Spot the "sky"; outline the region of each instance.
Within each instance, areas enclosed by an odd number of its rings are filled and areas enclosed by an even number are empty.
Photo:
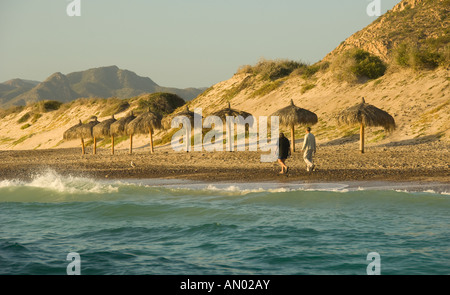
[[[378,17],[367,13],[367,6],[380,3],[381,13],[388,11],[401,0],[225,0],[79,0],[81,16],[68,16],[67,7],[72,4],[73,0],[0,0],[0,83],[15,78],[42,81],[55,72],[66,74],[91,68],[114,65],[132,71],[141,76],[149,77],[160,86],[184,88],[189,87],[208,87],[231,77],[241,65],[253,65],[261,59],[287,59],[311,63],[319,61],[348,37],[367,26]]]

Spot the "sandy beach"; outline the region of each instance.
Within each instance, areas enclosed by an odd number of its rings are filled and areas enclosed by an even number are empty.
[[[369,180],[386,181],[440,182],[450,183],[450,166],[449,157],[450,145],[439,141],[418,144],[405,143],[397,146],[372,146],[363,154],[359,153],[356,143],[334,145],[330,143],[319,146],[315,159],[317,170],[311,174],[306,171],[301,151],[297,151],[287,162],[290,170],[288,175],[279,175],[280,168],[277,163],[261,163],[260,158],[262,152],[174,152],[168,147],[158,147],[153,155],[146,149],[136,149],[131,156],[126,149],[117,150],[115,155],[111,155],[108,149],[98,149],[97,154],[93,156],[91,148],[87,148],[87,154],[82,157],[80,148],[10,151],[0,151],[0,179],[30,179],[35,175],[51,169],[62,175],[84,176],[99,179],[140,179],[147,178],[186,179],[208,181],[223,181],[244,182],[267,181],[365,181]]]

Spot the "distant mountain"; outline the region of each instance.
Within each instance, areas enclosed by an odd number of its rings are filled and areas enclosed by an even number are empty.
[[[59,72],[52,75],[43,82],[38,84],[30,90],[15,97],[8,102],[9,105],[25,105],[29,103],[34,103],[43,100],[57,100],[63,102],[67,102],[75,99],[79,97],[77,93],[72,90],[69,81],[66,76]]]
[[[40,82],[36,81],[17,79],[13,79],[0,84],[0,106],[18,96],[30,90],[34,87],[40,83]]]
[[[115,66],[111,66],[109,67],[95,68],[80,72],[76,72],[68,74],[67,77],[73,90],[78,93],[80,97],[90,97],[94,96],[99,97],[109,97],[116,96],[122,98],[132,97],[147,92],[156,92],[155,89],[159,86],[148,77],[141,77],[133,72],[126,70],[122,70]]]
[[[20,79],[12,79],[1,84],[6,85],[8,85],[14,87],[24,87],[29,86],[33,87],[40,83],[39,81],[28,80]]]
[[[142,77],[130,71],[120,69],[116,66],[103,67],[90,69],[85,71],[75,72],[65,75],[58,72],[50,76],[43,82],[30,81],[19,79],[11,80],[0,84],[0,107],[6,108],[11,106],[24,105],[43,100],[55,100],[63,102],[68,102],[81,97],[101,97],[106,98],[110,97],[127,98],[141,95],[145,93],[166,92],[176,94],[186,100],[190,100],[194,98],[206,89],[191,88],[183,89],[159,86],[148,77]]]

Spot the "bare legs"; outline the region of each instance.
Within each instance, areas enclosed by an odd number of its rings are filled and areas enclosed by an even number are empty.
[[[278,163],[280,164],[281,168],[281,172],[278,174],[283,174],[288,172],[288,168],[285,163],[285,160],[287,159],[278,159]]]

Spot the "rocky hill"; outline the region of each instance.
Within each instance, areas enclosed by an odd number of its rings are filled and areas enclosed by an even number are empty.
[[[124,98],[128,98],[146,93],[167,92],[176,94],[186,100],[192,99],[204,90],[195,88],[181,89],[160,86],[147,77],[142,77],[130,71],[120,69],[116,66],[103,67],[90,69],[84,71],[76,72],[65,75],[61,73],[55,73],[42,82],[37,84],[24,81],[19,79],[13,80],[0,84],[0,107],[6,108],[12,106],[24,105],[45,100],[56,100],[62,102],[69,102],[79,98],[99,97],[104,98],[113,97]],[[16,83],[11,83],[11,81],[16,81]],[[22,83],[17,83],[17,81],[22,81]]]
[[[361,101],[361,97],[365,97],[367,102],[385,110],[394,116],[398,128],[390,135],[380,128],[369,130],[368,141],[373,144],[402,143],[425,140],[450,140],[450,86],[449,69],[450,53],[449,14],[450,0],[420,0],[410,1],[404,0],[364,29],[354,34],[344,41],[321,61],[313,65],[306,65],[285,60],[273,61],[260,61],[257,65],[241,67],[231,79],[217,84],[189,103],[191,108],[200,107],[208,114],[230,103],[236,108],[257,115],[269,115],[289,103],[291,99],[297,105],[315,112],[319,115],[319,124],[313,127],[323,143],[339,139],[350,140],[352,134],[358,134],[358,127],[338,126],[333,118],[338,112]]]
[[[450,38],[450,0],[406,0],[399,3],[392,9],[380,17],[367,27],[351,36],[325,57],[325,60],[329,60],[333,57],[347,50],[354,48],[359,48],[378,56],[385,61],[391,61],[395,58],[396,50],[400,44],[404,44],[418,50],[430,50],[434,52],[446,52],[448,55],[448,42]]]

